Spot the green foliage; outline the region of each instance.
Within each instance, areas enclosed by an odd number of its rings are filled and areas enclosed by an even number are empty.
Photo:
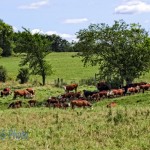
[[[148,34],[144,29],[143,30],[139,24],[127,24],[122,20],[118,21],[115,21],[114,25],[110,26],[104,23],[100,24],[92,24],[86,29],[80,30],[77,34],[77,38],[79,39],[78,43],[76,43],[75,47],[81,51],[78,54],[78,56],[81,56],[85,66],[88,62],[92,65],[94,65],[98,64],[99,66],[99,73],[103,79],[107,80],[108,78],[113,80],[113,78],[117,77],[121,78],[121,81],[132,82],[134,79],[139,77],[150,69],[150,40],[148,36]]]
[[[31,70],[31,74],[38,75],[40,75],[42,78],[43,85],[45,85],[46,76],[52,74],[52,69],[51,65],[50,65],[46,62],[45,58],[50,52],[50,46],[48,40],[47,40],[41,35],[37,33],[38,34],[30,34],[32,33],[28,30],[24,28],[25,31],[19,34],[21,34],[21,35],[16,45],[16,49],[19,49],[21,51],[27,52],[27,53],[26,57],[22,60],[20,66],[29,65],[29,67]]]
[[[2,47],[1,49],[0,47],[0,57],[2,55],[3,51]]]
[[[5,23],[1,20],[0,21],[0,48],[3,50],[1,55],[6,57],[11,56],[13,49],[13,45],[12,47],[13,43],[12,40],[13,30],[12,26],[9,25]]]
[[[20,68],[19,72],[16,79],[21,81],[19,82],[22,84],[23,84],[28,82],[29,78],[29,69],[27,68]]]
[[[5,82],[7,78],[7,70],[2,66],[0,66],[0,82]]]
[[[70,43],[66,40],[61,38],[60,36],[54,34],[52,35],[48,35],[42,36],[47,39],[48,39],[49,42],[50,40],[51,45],[50,43],[51,51],[56,52],[67,52],[72,51],[71,43]]]

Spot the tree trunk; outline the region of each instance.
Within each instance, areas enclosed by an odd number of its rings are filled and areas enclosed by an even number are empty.
[[[134,81],[132,79],[126,78],[126,85],[130,84]]]
[[[45,73],[43,76],[42,74],[42,79],[43,85],[44,87],[46,78]]]

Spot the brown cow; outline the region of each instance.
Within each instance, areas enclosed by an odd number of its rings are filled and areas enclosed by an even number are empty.
[[[11,103],[10,103],[8,107],[9,108],[18,108],[22,107],[22,101],[16,101]]]
[[[52,98],[48,98],[50,99],[46,100],[46,105],[48,108],[51,104],[54,105],[55,103],[59,103],[58,99]]]
[[[53,106],[53,108],[63,108],[63,104],[58,102],[59,103],[54,103]]]
[[[115,102],[109,102],[111,103],[107,104],[107,108],[109,108],[117,106],[117,103]]]
[[[71,106],[73,110],[75,106],[80,107],[84,107],[82,108],[88,107],[92,107],[92,104],[86,100],[82,100],[81,98],[81,100],[80,99],[76,100],[72,100],[71,102]]]
[[[77,91],[78,84],[74,83],[76,84],[72,84],[64,86],[65,91],[67,92],[75,90],[76,93]]]
[[[81,92],[75,92],[77,93],[71,92],[63,94],[60,96],[63,98],[69,99],[74,98],[79,98],[81,96]]]
[[[105,98],[103,97],[107,98],[108,96],[108,91],[104,90],[99,92],[99,97],[101,98]]]
[[[4,88],[2,92],[1,90],[1,97],[10,95],[12,93],[10,89],[11,88]]]
[[[141,89],[144,91],[144,90],[148,90],[150,88],[150,84],[144,84],[146,85],[141,85],[140,88]]]
[[[62,103],[58,102],[59,103],[54,103],[53,106],[53,108],[64,108],[65,109],[69,107],[70,105],[71,104],[64,102],[66,103]]]
[[[111,90],[114,95],[114,97],[119,96],[123,96],[124,92],[124,89],[113,89]]]
[[[37,101],[35,100],[29,100],[28,103],[30,107],[34,107],[36,105]]]
[[[135,94],[133,93],[138,93],[139,91],[140,90],[136,87],[132,87],[128,88],[127,92],[131,93]]]
[[[14,93],[14,97],[12,98],[16,99],[17,96],[20,96],[25,98],[31,96],[32,94],[26,90],[15,90]]]
[[[31,88],[29,88],[25,89],[33,95],[35,95],[35,90]]]

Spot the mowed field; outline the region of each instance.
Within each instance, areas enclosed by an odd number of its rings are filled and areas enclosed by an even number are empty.
[[[140,93],[129,96],[107,99],[97,102],[93,102],[93,110],[89,108],[85,109],[77,108],[73,110],[70,108],[65,110],[63,109],[56,109],[44,107],[44,103],[47,98],[51,96],[57,96],[65,91],[60,87],[55,87],[52,83],[58,78],[62,78],[67,83],[74,81],[78,82],[82,79],[87,79],[93,77],[97,70],[98,67],[90,67],[84,68],[82,63],[79,58],[72,58],[72,53],[52,53],[46,59],[51,63],[54,70],[54,74],[48,77],[47,83],[45,86],[33,85],[34,80],[40,81],[40,78],[32,76],[29,83],[22,85],[15,81],[19,66],[20,57],[4,58],[0,58],[0,64],[5,66],[7,68],[9,77],[11,80],[5,83],[0,83],[0,89],[6,86],[10,86],[12,90],[17,89],[23,89],[31,85],[36,90],[36,94],[35,98],[38,102],[37,107],[31,108],[27,108],[27,99],[17,98],[17,100],[23,100],[23,108],[15,109],[7,109],[10,102],[13,102],[13,94],[3,98],[0,98],[0,124],[1,122],[0,131],[0,149],[5,150],[87,150],[149,150],[150,146],[150,91],[146,91],[145,93]],[[84,89],[90,90],[91,89],[96,89],[94,86],[80,85],[78,91],[82,91]],[[112,101],[116,101],[117,106],[111,109],[106,107],[107,104]],[[148,74],[136,80],[149,82],[150,75]]]

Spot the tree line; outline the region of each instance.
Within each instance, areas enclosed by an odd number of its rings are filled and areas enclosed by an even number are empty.
[[[19,31],[15,32],[12,26],[6,23],[2,20],[0,20],[0,56],[4,57],[8,57],[12,55],[14,53],[26,53],[26,51],[21,50],[15,45],[21,40],[17,40],[21,38],[22,38],[23,34],[22,33],[26,31],[19,32],[21,31]],[[73,51],[72,44],[73,43],[69,42],[66,40],[57,35],[53,34],[54,35],[41,34],[37,34],[43,38],[41,39],[47,39],[48,43],[49,43],[50,51],[55,52],[68,52]],[[31,35],[32,37],[32,34]]]
[[[90,24],[87,29],[81,29],[76,33],[78,41],[74,43],[70,43],[67,41],[56,35],[51,35],[51,36],[38,33],[34,34],[25,28],[23,32],[14,32],[11,26],[5,23],[1,19],[0,24],[0,56],[10,56],[14,53],[26,53],[26,55],[22,61],[20,62],[21,66],[28,65],[30,69],[32,74],[37,74],[41,76],[43,85],[45,85],[46,76],[52,74],[52,66],[45,61],[45,56],[54,50],[56,52],[73,51],[77,52],[77,57],[81,57],[84,66],[89,64],[93,66],[98,64],[99,68],[99,80],[104,80],[112,84],[117,83],[117,86],[133,82],[135,78],[138,78],[142,75],[149,71],[150,67],[150,38],[148,32],[139,24],[134,23],[128,24],[124,20],[115,21],[112,26],[104,23],[98,24]]]

